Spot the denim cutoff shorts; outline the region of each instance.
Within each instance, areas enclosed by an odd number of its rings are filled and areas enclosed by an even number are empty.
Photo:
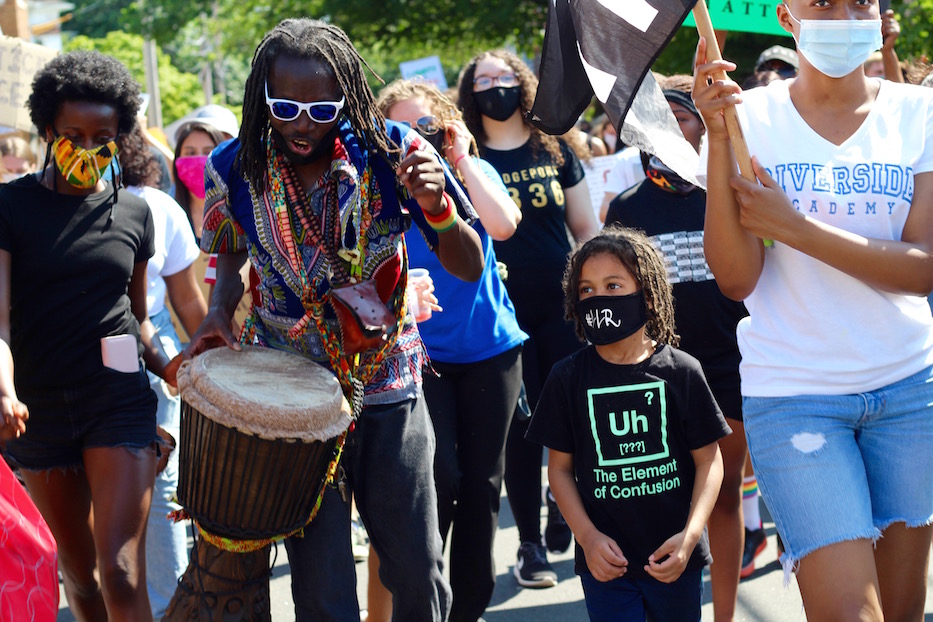
[[[135,450],[147,448],[157,442],[156,425],[157,400],[144,369],[126,374],[103,367],[86,380],[64,389],[32,389],[24,387],[17,396],[29,409],[30,416],[26,424],[26,434],[8,442],[6,455],[12,463],[21,468],[38,471],[56,468],[74,468],[83,465],[83,451],[88,448],[107,447],[124,447]]]
[[[746,397],[742,400],[746,435],[751,458],[761,491],[783,541],[785,580],[800,559],[820,548],[840,542],[858,539],[877,540],[885,528],[899,521],[910,527],[920,527],[933,522],[933,365],[917,374],[873,391],[844,395],[804,395],[788,397]]]

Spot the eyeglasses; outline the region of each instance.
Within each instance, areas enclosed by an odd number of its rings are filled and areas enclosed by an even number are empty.
[[[756,71],[772,71],[778,73],[782,79],[787,79],[796,76],[798,70],[791,65],[783,61],[774,59],[761,63],[756,69]]]
[[[442,122],[436,117],[432,115],[420,117],[416,122],[416,128],[422,135],[432,135],[444,129]],[[410,128],[412,127],[411,123],[404,121],[400,121],[401,124]]]
[[[268,84],[265,83],[265,99],[273,117],[278,120],[286,122],[296,120],[303,111],[307,112],[310,119],[316,123],[329,123],[336,119],[345,104],[345,96],[339,101],[298,102],[293,100],[270,98],[268,92]]]
[[[483,91],[488,90],[497,85],[501,87],[510,88],[518,86],[518,77],[513,73],[506,73],[496,77],[484,76],[477,77],[473,81],[473,91]]]

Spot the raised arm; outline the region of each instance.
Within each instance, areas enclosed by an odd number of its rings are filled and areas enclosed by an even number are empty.
[[[469,149],[473,139],[465,125],[459,121],[452,121],[447,123],[447,129],[451,136],[450,163],[462,176],[471,201],[479,216],[484,228],[491,238],[497,241],[504,241],[512,236],[522,218],[522,214],[504,187],[497,186],[482,170],[477,160],[469,156]]]
[[[444,213],[446,209],[455,209],[452,204],[448,205],[450,199],[444,196],[445,182],[443,169],[439,160],[430,153],[422,151],[414,151],[402,160],[397,169],[398,177],[418,203],[424,213],[435,217]],[[480,278],[484,264],[484,255],[478,234],[467,224],[457,217],[452,228],[438,234],[437,255],[443,267],[451,274],[465,281],[475,281]]]
[[[896,42],[900,33],[900,26],[894,15],[894,11],[889,9],[881,16],[882,20],[882,26],[883,44],[881,51],[885,79],[894,82],[905,82],[904,76],[901,70],[899,59],[896,52]]]
[[[735,65],[726,61],[706,62],[706,41],[701,37],[697,49],[697,64],[692,96],[707,128],[706,139],[708,150],[707,173],[707,199],[704,232],[704,249],[706,260],[723,294],[734,300],[743,300],[754,290],[763,268],[764,260],[764,247],[761,239],[743,226],[740,217],[740,209],[730,182],[737,174],[737,167],[723,116],[723,110],[740,102],[741,88],[731,80],[714,80],[713,73],[735,69]]]

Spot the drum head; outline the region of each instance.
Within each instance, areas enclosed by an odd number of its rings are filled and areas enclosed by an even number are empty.
[[[241,353],[225,347],[212,349],[183,364],[178,373],[178,385],[182,399],[205,416],[223,425],[271,440],[287,438],[308,441],[321,441],[335,437],[347,429],[351,421],[350,410],[336,377],[326,368],[301,356],[269,348],[244,346]]]

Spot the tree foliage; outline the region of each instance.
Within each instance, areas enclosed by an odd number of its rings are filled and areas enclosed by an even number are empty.
[[[70,0],[75,7],[71,12],[74,17],[63,26],[68,30],[92,38],[103,38],[110,32],[122,30],[126,27],[122,17],[122,12],[130,6],[132,0]]]
[[[193,109],[203,104],[203,95],[196,75],[183,73],[174,67],[166,53],[158,51],[159,83],[164,123],[167,124],[179,118]],[[145,74],[143,60],[143,38],[139,35],[120,32],[110,32],[105,37],[93,39],[85,36],[77,36],[69,40],[64,47],[67,52],[76,49],[95,50],[113,57],[122,62],[141,85],[145,85]]]
[[[70,27],[91,38],[125,42],[106,34],[116,30],[149,35],[171,56],[172,64],[160,54],[163,111],[167,121],[190,109],[201,96],[196,74],[210,64],[219,101],[239,106],[253,51],[265,33],[284,18],[303,16],[318,17],[344,28],[375,72],[388,82],[400,76],[399,62],[438,54],[449,83],[454,83],[461,67],[472,55],[485,49],[507,46],[532,58],[541,50],[549,0],[380,0],[276,0],[72,0],[77,7]],[[896,48],[901,59],[930,58],[933,44],[933,0],[891,0],[903,30]],[[773,44],[794,47],[792,38],[729,32],[723,54],[738,65],[733,77],[740,82],[752,72],[759,53]],[[690,73],[698,34],[691,28],[680,28],[653,68],[664,74]],[[142,80],[140,45],[109,45],[112,54],[138,70]],[[375,77],[370,81],[375,90],[381,86]],[[131,50],[135,60],[123,59]]]
[[[902,60],[911,59],[929,62],[933,53],[933,0],[892,0],[892,7],[901,26],[901,31],[896,48],[899,56]]]

